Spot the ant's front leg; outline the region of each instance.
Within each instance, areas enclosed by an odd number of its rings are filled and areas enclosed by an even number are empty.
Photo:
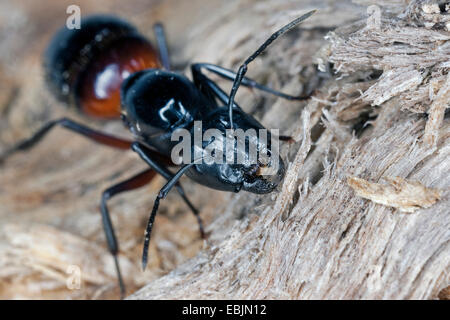
[[[229,105],[229,96],[213,81],[201,72],[201,67],[212,66],[220,69],[224,68],[208,64],[194,64],[192,67],[193,78],[196,85],[202,92],[204,94],[208,96],[212,99],[214,98],[218,98],[220,102],[225,105]],[[295,142],[291,136],[278,136],[279,140],[290,143]],[[235,101],[232,106],[235,108],[240,108]],[[223,69],[228,71],[234,75],[236,74],[226,69]],[[254,81],[250,79],[246,80]]]
[[[118,194],[139,188],[151,182],[157,173],[161,175],[165,178],[170,181],[174,176],[160,161],[156,160],[159,155],[154,151],[139,145],[138,143],[133,143],[132,149],[135,150],[138,145],[143,148],[138,148],[145,154],[144,156],[149,162],[150,168],[128,179],[110,187],[102,193],[101,203],[100,207],[102,216],[103,225],[108,246],[110,252],[114,258],[119,285],[122,298],[125,294],[125,286],[121,274],[117,256],[119,249],[117,241],[107,205],[107,201]],[[204,240],[205,236],[202,220],[199,215],[199,211],[195,208],[186,196],[184,191],[180,184],[177,182],[175,186],[179,194],[191,210],[197,219],[199,226],[201,236]]]
[[[316,12],[316,10],[313,10],[292,21],[274,33],[254,52],[242,63],[237,72],[233,82],[232,88],[230,93],[229,98],[228,108],[229,112],[230,128],[233,129],[233,106],[235,96],[241,84],[244,85],[245,75],[248,69],[248,65],[258,56],[274,41],[280,36],[286,32],[287,32],[306,19]]]
[[[154,151],[149,149],[140,143],[135,141],[130,148],[137,153],[151,168],[161,175],[167,180],[169,181],[175,176],[172,172],[168,170],[166,166],[156,159],[153,154]],[[177,191],[187,205],[189,207],[196,218],[199,226],[200,235],[202,239],[206,238],[203,225],[198,209],[196,209],[190,201],[185,194],[184,190],[178,181],[175,185]]]
[[[122,276],[121,275],[119,264],[117,256],[119,251],[119,248],[107,205],[107,200],[120,193],[140,188],[150,182],[156,174],[155,170],[148,169],[128,179],[110,187],[103,192],[102,195],[100,209],[101,210],[103,226],[107,242],[108,248],[114,259],[119,286],[122,299],[125,295],[126,291]]]
[[[201,68],[201,64],[192,64],[191,69],[194,83],[199,90],[212,101],[216,102],[216,97],[223,105],[228,105],[229,99],[228,94],[223,91],[216,83],[204,74],[202,73]],[[233,105],[236,108],[240,108],[235,101]],[[217,103],[214,105],[217,107]]]
[[[195,164],[193,163],[185,165],[175,174],[172,177],[166,184],[159,192],[154,202],[154,205],[148,221],[145,233],[142,260],[142,267],[144,271],[147,264],[148,255],[148,251],[152,229],[160,201],[165,198],[170,190],[176,185],[183,174]]]
[[[60,126],[78,134],[82,135],[91,140],[104,145],[115,148],[125,150],[130,148],[132,141],[116,137],[90,128],[75,121],[66,118],[62,118],[57,120],[53,120],[47,123],[32,136],[31,137],[20,142],[8,149],[2,154],[0,156],[0,164],[10,156],[19,151],[24,151],[30,149],[43,139],[50,130],[56,126]]]
[[[213,64],[205,63],[197,63],[192,65],[191,69],[194,76],[199,73],[203,75],[202,68],[203,68],[227,80],[234,81],[236,77],[237,73],[231,70]],[[308,99],[310,97],[304,95],[296,96],[290,95],[271,88],[265,86],[247,77],[243,77],[241,83],[245,87],[257,89],[274,95],[288,100],[295,100],[299,101]]]

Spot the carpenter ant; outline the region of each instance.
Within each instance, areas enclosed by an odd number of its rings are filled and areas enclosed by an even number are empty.
[[[98,143],[118,149],[132,149],[148,164],[150,168],[105,190],[102,195],[100,208],[108,247],[114,258],[121,295],[125,295],[125,286],[121,275],[117,257],[119,249],[107,205],[107,200],[120,193],[138,188],[150,182],[156,173],[168,180],[157,196],[146,228],[141,267],[146,268],[151,229],[161,200],[174,187],[197,218],[202,238],[204,233],[198,210],[191,204],[178,181],[185,174],[196,182],[217,190],[238,192],[242,189],[254,193],[263,194],[272,192],[284,177],[285,170],[282,159],[278,156],[279,165],[276,172],[270,176],[261,174],[262,169],[270,167],[272,163],[208,164],[199,159],[184,165],[174,174],[167,168],[174,165],[170,157],[175,142],[170,139],[175,130],[182,128],[192,131],[194,120],[203,122],[203,129],[215,128],[225,135],[226,129],[263,129],[262,125],[250,115],[246,114],[233,100],[240,85],[261,90],[289,100],[305,100],[308,96],[291,96],[264,86],[244,76],[247,70],[247,65],[278,37],[311,16],[315,10],[296,19],[277,31],[269,38],[242,64],[237,73],[219,66],[205,63],[198,63],[191,66],[193,82],[181,74],[171,71],[165,35],[161,24],[154,24],[159,53],[135,28],[125,21],[112,16],[92,16],[82,20],[81,29],[70,30],[63,27],[53,38],[44,56],[44,64],[47,82],[57,98],[68,105],[75,107],[85,115],[105,119],[121,118],[136,140],[127,140],[103,133],[66,118],[50,121],[32,136],[9,149],[0,157],[3,160],[18,151],[26,150],[37,144],[54,126],[61,126]],[[203,69],[234,82],[229,96],[220,87],[203,73]],[[259,150],[268,146],[257,140],[253,142]],[[291,137],[279,136],[280,140],[289,141]],[[203,148],[209,146],[210,142],[203,142]]]

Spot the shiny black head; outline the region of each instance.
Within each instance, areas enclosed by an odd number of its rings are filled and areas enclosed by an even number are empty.
[[[264,194],[272,192],[284,178],[285,168],[283,161],[278,152],[278,147],[273,143],[271,134],[256,119],[239,109],[235,109],[234,118],[235,131],[230,129],[228,109],[225,107],[216,109],[207,116],[202,123],[203,141],[201,157],[203,157],[203,161],[185,173],[194,180],[209,187],[219,190],[238,192],[242,189],[257,194]],[[193,159],[197,157],[195,150],[199,150],[194,141],[192,148]],[[191,131],[191,136],[194,135],[195,126]]]
[[[264,194],[272,192],[280,183],[283,179],[285,174],[285,167],[283,161],[280,156],[277,160],[265,164],[258,163],[249,167],[244,167],[241,169],[244,173],[244,180],[243,184],[242,189],[253,193],[260,194]],[[278,163],[275,165],[275,161]]]
[[[193,120],[197,118],[201,110],[209,110],[212,105],[201,93],[190,80],[180,74],[172,72],[155,69],[149,69],[132,74],[123,84],[121,90],[121,102],[123,119],[128,127],[135,135],[144,139],[156,135],[163,133],[169,134],[178,128],[183,128],[192,124]]]

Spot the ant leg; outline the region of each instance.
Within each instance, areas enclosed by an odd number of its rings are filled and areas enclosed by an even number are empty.
[[[202,73],[197,63],[191,66],[194,83],[199,90],[212,101],[215,101],[215,98],[218,98],[221,103],[228,106],[229,97],[217,84]],[[234,101],[233,106],[240,108]],[[217,108],[217,103],[216,106]]]
[[[126,292],[124,283],[121,275],[119,263],[117,257],[119,250],[117,239],[114,230],[107,205],[107,201],[118,194],[140,188],[150,182],[155,176],[157,172],[151,168],[141,172],[138,174],[128,179],[110,187],[102,193],[101,204],[100,208],[101,210],[103,224],[105,235],[110,253],[112,254],[114,259],[121,296],[123,298]],[[177,181],[176,188],[180,195],[190,208],[196,217],[199,224],[200,232],[203,239],[205,235],[201,218],[200,219],[198,210],[194,207],[186,196],[183,189]]]
[[[253,53],[249,56],[239,68],[234,80],[230,94],[230,97],[228,105],[230,125],[231,129],[234,127],[233,122],[233,106],[234,98],[236,94],[238,89],[242,83],[245,75],[248,69],[248,65],[258,56],[275,40],[280,36],[286,32],[290,30],[303,21],[315,13],[316,9],[311,11],[292,21],[274,33]]]
[[[118,243],[115,234],[107,205],[107,200],[120,193],[136,189],[141,187],[150,182],[154,177],[156,173],[153,169],[148,169],[128,179],[110,187],[102,193],[101,204],[100,208],[102,217],[103,226],[109,250],[114,259],[117,274],[121,297],[122,298],[124,297],[126,292],[124,283],[121,274],[117,255],[119,251]]]
[[[152,150],[148,149],[143,145],[137,142],[135,142],[131,145],[131,149],[135,152],[154,170],[166,179],[170,181],[175,175],[170,171],[163,165],[157,161],[151,153]],[[198,209],[196,209],[187,197],[184,190],[179,182],[177,182],[175,188],[176,186],[177,191],[187,205],[190,209],[196,218],[199,226],[200,235],[202,239],[206,238],[203,225]]]
[[[288,100],[305,100],[309,98],[309,96],[303,96],[305,95],[297,96],[292,96],[265,86],[258,83],[250,78],[244,77],[242,80],[241,85],[246,87],[253,88],[263,91]],[[194,72],[203,74],[201,70],[203,68],[216,74],[225,79],[233,81],[235,80],[237,74],[233,71],[213,64],[205,63],[197,63],[191,66],[193,75]]]
[[[147,265],[148,255],[148,251],[151,233],[155,217],[159,206],[160,200],[165,198],[168,193],[172,188],[172,187],[176,185],[178,181],[185,172],[195,164],[191,163],[183,166],[166,184],[159,192],[155,200],[153,208],[148,221],[145,233],[144,246],[143,245],[142,265],[144,271]]]
[[[117,257],[119,250],[117,241],[107,205],[107,201],[118,194],[140,188],[150,182],[155,177],[156,173],[162,174],[166,179],[170,180],[173,176],[173,174],[167,175],[168,170],[162,166],[159,166],[156,171],[152,168],[145,170],[134,176],[128,179],[110,187],[102,193],[101,203],[100,207],[101,211],[104,230],[109,250],[113,256],[115,263],[119,286],[120,287],[121,297],[123,298],[126,292]],[[179,194],[190,208],[196,217],[199,224],[200,232],[203,239],[205,235],[202,222],[197,209],[192,204],[186,196],[183,189],[177,181],[176,187]]]
[[[224,105],[228,105],[229,98],[227,94],[213,81],[197,70],[194,70],[194,64],[193,69],[193,76],[195,85],[206,95],[212,98],[217,97]],[[280,141],[282,141],[290,143],[295,142],[291,136],[282,136],[284,135],[278,137]],[[240,108],[234,101],[233,106],[236,108]]]
[[[165,34],[163,25],[161,23],[158,23],[154,24],[153,28],[158,46],[160,58],[163,66],[166,70],[170,70],[170,57],[168,52],[167,39]]]
[[[6,158],[19,151],[24,151],[29,149],[41,141],[50,130],[56,126],[60,126],[67,129],[84,136],[98,143],[115,148],[126,150],[130,148],[132,141],[127,140],[103,133],[66,118],[55,120],[53,120],[47,123],[32,136],[31,137],[20,142],[8,149],[2,154],[0,156],[0,163],[4,161]]]
[[[200,212],[193,205],[190,201],[185,194],[184,190],[179,182],[178,181],[175,187],[176,187],[179,194],[185,202],[189,207],[194,215],[197,221],[199,228],[200,236],[202,239],[206,239],[206,235],[204,229],[203,222],[200,216]]]

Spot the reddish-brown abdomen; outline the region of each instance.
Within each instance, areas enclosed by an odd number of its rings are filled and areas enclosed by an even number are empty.
[[[70,105],[75,105],[84,113],[93,117],[106,118],[118,117],[120,113],[120,87],[124,79],[134,72],[150,68],[159,68],[160,64],[158,56],[151,44],[132,26],[125,21],[112,16],[92,16],[82,20],[81,29],[70,30],[65,28],[61,29],[53,38],[46,53],[44,63],[47,77],[47,81],[55,94],[60,100]]]
[[[131,74],[138,71],[151,68],[159,68],[160,64],[157,56],[151,45],[146,41],[138,37],[128,37],[117,41],[107,49],[98,54],[91,62],[80,76],[78,87],[78,104],[83,112],[91,116],[104,118],[117,117],[120,113],[120,87],[123,81]]]

